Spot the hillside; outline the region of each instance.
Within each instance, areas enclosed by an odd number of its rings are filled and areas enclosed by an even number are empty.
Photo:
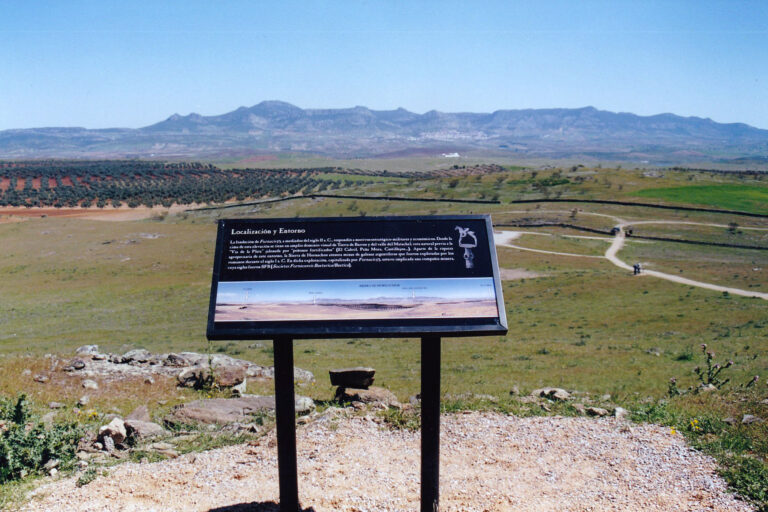
[[[0,158],[74,157],[79,158],[127,157],[132,158],[228,157],[258,154],[299,153],[341,157],[368,157],[415,152],[426,154],[483,152],[489,154],[523,157],[566,157],[657,162],[662,163],[708,160],[738,160],[747,163],[764,157],[768,149],[768,131],[739,123],[723,124],[706,119],[665,114],[649,116],[603,111],[595,108],[499,110],[491,113],[446,113],[434,111],[418,114],[402,109],[378,111],[361,106],[338,109],[304,109],[281,101],[265,101],[251,107],[242,107],[223,115],[204,116],[194,113],[184,116],[175,114],[158,123],[138,129],[37,128],[0,131]]]

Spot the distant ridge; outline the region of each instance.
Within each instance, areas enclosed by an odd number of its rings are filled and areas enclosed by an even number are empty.
[[[739,159],[747,161],[764,161],[768,153],[768,132],[742,123],[725,124],[698,117],[682,117],[668,113],[649,116],[603,111],[595,108],[499,110],[491,113],[446,113],[434,111],[418,114],[402,109],[378,111],[361,106],[338,109],[303,109],[283,101],[264,101],[251,107],[242,107],[224,114],[212,116],[174,114],[158,123],[139,129],[38,128],[0,131],[0,159],[55,157],[80,158],[195,158],[277,153],[308,153],[339,157],[365,157],[393,155],[483,152],[487,154],[516,156],[678,162],[712,159]]]

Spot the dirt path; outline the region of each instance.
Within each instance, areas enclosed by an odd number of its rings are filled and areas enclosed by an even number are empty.
[[[476,511],[500,512],[583,511],[749,511],[753,508],[729,495],[712,459],[689,448],[682,436],[658,425],[632,425],[621,420],[560,417],[518,417],[475,412],[464,414],[446,414],[441,419],[440,505],[443,512]],[[59,479],[37,489],[34,499],[20,509],[26,512],[53,511],[130,511],[134,512],[229,511],[277,512],[278,486],[275,443],[269,436],[256,446],[239,445],[152,464],[127,463],[110,469],[108,474],[81,488],[75,486],[76,477]],[[306,512],[358,512],[413,511],[419,509],[420,433],[390,430],[377,423],[375,417],[346,417],[344,411],[331,409],[314,422],[298,428],[297,443],[300,500]]]
[[[573,257],[606,259],[618,267],[632,272],[633,267],[618,258],[617,254],[623,248],[626,239],[624,229],[627,225],[658,223],[662,221],[627,222],[625,221],[618,225],[619,231],[614,238],[603,256],[597,256],[549,251],[524,247],[509,243],[525,234],[542,234],[516,231],[502,231],[494,233],[494,241],[496,245],[532,252]],[[768,300],[768,293],[746,290],[693,280],[674,275],[652,270],[643,270],[641,276],[650,276],[678,283],[741,296],[759,298]],[[675,223],[672,221],[663,221],[665,223]],[[685,222],[682,224],[699,224]],[[755,230],[764,228],[751,228]]]
[[[678,276],[651,270],[643,269],[641,276],[651,276],[686,285],[698,287],[721,292],[748,297],[754,297],[768,300],[768,293],[764,293],[717,285],[713,284],[689,279]],[[625,240],[625,236],[624,227],[630,223],[619,225],[619,231],[605,254],[605,258],[618,267],[628,270],[633,270],[632,267],[621,260],[616,256],[619,250],[624,246]]]

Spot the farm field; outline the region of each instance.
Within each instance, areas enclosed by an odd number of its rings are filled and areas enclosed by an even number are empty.
[[[718,186],[723,182],[750,179],[752,189],[765,190],[767,181],[760,177],[739,177],[701,172],[664,171],[663,176],[647,177],[642,170],[573,168],[537,170],[506,167],[489,174],[448,175],[366,176],[334,172],[326,177],[340,187],[330,193],[360,197],[309,197],[286,201],[257,203],[273,196],[245,197],[246,205],[229,202],[226,209],[170,208],[61,208],[56,211],[89,212],[82,217],[44,215],[34,208],[5,208],[0,216],[0,393],[7,397],[25,391],[37,404],[55,400],[75,403],[79,391],[39,385],[21,371],[46,367],[45,353],[71,357],[78,346],[97,343],[103,352],[122,353],[137,347],[160,353],[187,351],[223,353],[264,365],[272,365],[271,343],[207,342],[205,336],[216,226],[219,218],[490,213],[499,231],[523,233],[497,249],[502,275],[509,330],[505,337],[446,339],[443,344],[442,390],[446,397],[489,395],[509,407],[513,387],[523,394],[544,386],[557,386],[595,399],[609,393],[611,402],[632,410],[636,418],[672,423],[700,418],[722,427],[722,418],[751,414],[768,419],[768,387],[768,303],[765,299],[738,296],[643,276],[615,266],[603,256],[613,240],[609,230],[620,224],[631,225],[636,235],[758,246],[755,250],[628,238],[617,256],[627,263],[641,262],[645,268],[749,291],[768,292],[768,249],[768,219],[701,211],[665,210],[637,206],[580,203],[578,199],[606,199],[632,202],[635,191],[688,185]],[[296,366],[312,371],[318,380],[297,392],[328,401],[334,395],[326,374],[332,368],[360,366],[376,367],[376,385],[391,389],[402,402],[419,392],[419,342],[413,339],[296,340]],[[192,391],[111,388],[95,397],[91,406],[98,411],[127,410],[146,402],[159,410],[198,396]],[[669,379],[675,377],[680,390],[699,383],[692,369],[703,362],[700,344],[715,352],[717,362],[734,361],[726,371],[731,383],[720,392],[669,398]],[[736,436],[745,443],[738,453],[766,462],[768,431],[765,423],[735,426],[724,439]],[[271,382],[249,382],[249,393],[272,393]],[[105,221],[111,212],[135,212],[131,220]],[[371,199],[383,196],[444,200],[428,202]],[[489,200],[496,203],[453,203],[451,198]],[[747,212],[760,213],[762,205],[742,203]],[[710,446],[727,463],[734,456]],[[745,387],[755,374],[761,376],[756,386]],[[715,442],[693,436],[693,442]],[[541,202],[514,204],[518,199]],[[468,398],[465,406],[480,406]]]

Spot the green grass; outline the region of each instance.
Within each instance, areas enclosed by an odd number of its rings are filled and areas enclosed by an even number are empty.
[[[684,186],[678,187],[644,189],[633,192],[636,197],[661,199],[669,203],[706,206],[716,208],[768,214],[768,187],[762,185],[718,184],[716,185]]]

